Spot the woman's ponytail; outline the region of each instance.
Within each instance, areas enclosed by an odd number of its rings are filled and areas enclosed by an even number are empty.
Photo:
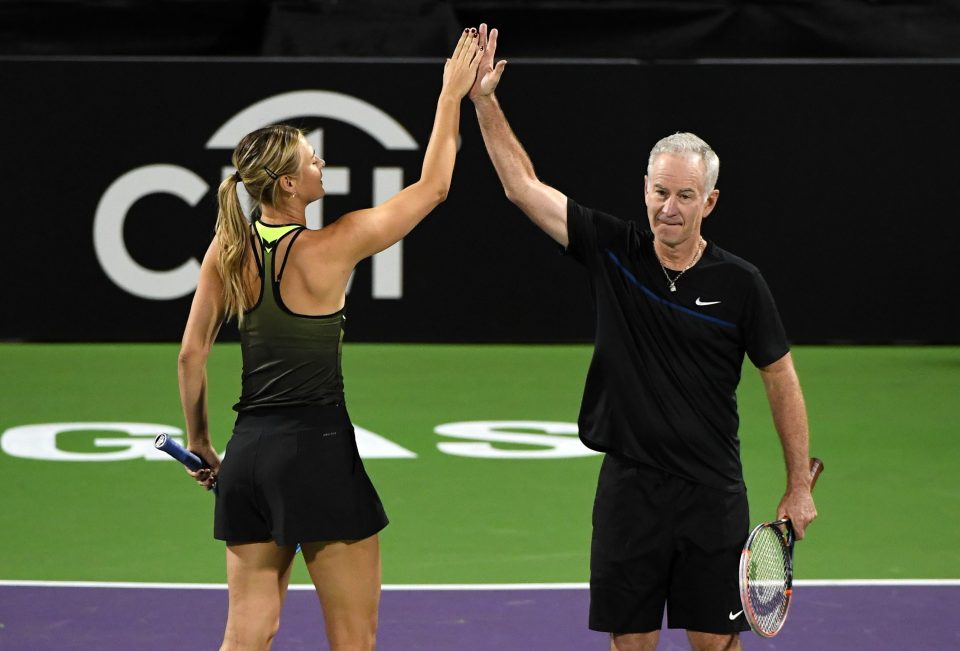
[[[243,137],[234,151],[232,161],[238,171],[223,181],[218,189],[218,216],[216,226],[216,237],[219,249],[218,268],[224,287],[224,305],[227,318],[234,317],[242,324],[244,311],[250,308],[249,292],[244,283],[244,261],[250,235],[249,223],[243,213],[236,187],[242,182],[248,195],[258,204],[276,206],[281,192],[278,179],[285,175],[296,176],[299,170],[302,132],[294,127],[281,124],[259,129]]]
[[[243,282],[243,262],[249,235],[249,225],[243,213],[237,191],[237,175],[231,175],[220,184],[218,192],[218,215],[216,225],[216,236],[219,250],[218,255],[218,269],[224,285],[224,302],[227,318],[236,317],[241,324],[244,312],[249,306],[247,295]]]

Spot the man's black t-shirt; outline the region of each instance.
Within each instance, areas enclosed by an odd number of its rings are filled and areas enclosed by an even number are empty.
[[[759,271],[751,264],[708,242],[699,262],[683,274],[672,293],[653,247],[653,234],[639,223],[627,221],[581,206],[568,198],[568,254],[588,268],[596,311],[595,349],[585,385],[579,420],[580,437],[587,446],[600,451],[612,452],[727,492],[744,490],[739,450],[736,392],[745,352],[755,366],[762,367],[777,361],[790,350],[773,298]]]

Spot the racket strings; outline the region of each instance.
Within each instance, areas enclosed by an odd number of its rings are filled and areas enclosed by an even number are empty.
[[[752,615],[761,629],[769,633],[777,632],[785,618],[790,597],[787,581],[789,566],[788,550],[781,534],[772,528],[764,527],[755,538],[750,548],[749,562],[747,570],[747,594]]]

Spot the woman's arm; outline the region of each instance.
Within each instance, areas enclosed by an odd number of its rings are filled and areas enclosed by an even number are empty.
[[[207,413],[206,361],[224,316],[223,297],[223,284],[217,268],[217,243],[215,237],[205,254],[201,267],[199,281],[185,329],[178,359],[178,374],[180,397],[186,425],[188,448],[206,461],[210,468],[195,472],[187,471],[201,484],[210,489],[213,485],[220,461],[210,441]]]
[[[349,256],[352,264],[387,248],[404,237],[428,214],[445,199],[450,188],[456,155],[461,101],[473,84],[479,62],[477,31],[473,29],[464,31],[451,58],[447,60],[444,70],[443,85],[438,101],[433,129],[425,153],[420,179],[379,206],[346,214],[328,227],[338,237],[337,248]]]

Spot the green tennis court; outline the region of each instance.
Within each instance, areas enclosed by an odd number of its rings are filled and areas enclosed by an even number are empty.
[[[393,521],[382,535],[385,584],[586,582],[591,502],[600,456],[583,453],[572,434],[591,348],[585,345],[347,345],[343,351],[348,405],[356,425],[367,431],[366,448],[380,455],[365,462]],[[50,457],[98,458],[137,454],[152,437],[123,432],[123,423],[182,428],[176,381],[177,345],[66,345],[4,344],[0,346],[0,491],[4,524],[0,544],[0,579],[223,583],[223,544],[212,539],[212,499],[194,486],[175,462],[160,459],[56,460]],[[793,350],[811,418],[812,451],[827,463],[815,496],[821,515],[797,550],[801,579],[957,578],[960,523],[953,516],[960,493],[955,467],[960,451],[954,414],[960,385],[960,347],[799,347]],[[754,520],[771,517],[784,483],[780,452],[757,373],[746,366],[739,395],[743,456]],[[216,445],[221,452],[229,434],[239,383],[239,347],[218,343],[209,365],[211,420]],[[934,523],[938,534],[918,545],[917,527]],[[297,565],[294,582],[307,583],[306,573]]]

